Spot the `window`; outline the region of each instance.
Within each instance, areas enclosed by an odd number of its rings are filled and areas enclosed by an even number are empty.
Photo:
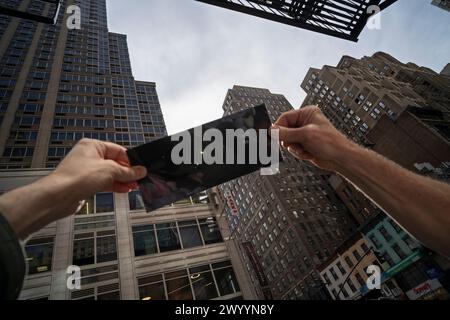
[[[114,212],[114,198],[113,193],[101,193],[89,199],[85,200],[86,202],[81,211],[76,214],[78,215],[89,215]]]
[[[339,262],[338,261],[337,266],[342,275],[345,275],[346,273],[345,268],[344,270],[343,266],[341,262]]]
[[[384,226],[383,226],[379,228],[379,231],[387,242],[390,242],[388,241],[392,240],[392,236],[389,233]]]
[[[108,231],[101,231],[79,234],[75,234],[73,248],[73,265],[82,266],[105,262],[113,261],[117,260],[117,247],[115,230],[110,230]]]
[[[217,263],[212,265],[219,290],[219,291],[222,296],[238,292],[240,289],[238,284],[230,262],[226,262],[222,263]]]
[[[345,259],[345,261],[349,268],[353,268],[354,266],[354,265],[350,257],[348,256],[346,256]]]
[[[200,227],[203,237],[206,246],[207,245],[220,242],[222,242],[223,241],[217,224],[215,218],[210,217],[212,218],[203,219],[199,219]]]
[[[336,272],[333,266],[332,268],[329,269],[331,270],[329,270],[334,280],[337,281],[338,279],[337,273]]]
[[[140,279],[138,279],[139,289],[139,294],[141,299],[146,300],[166,300],[165,290],[164,287],[164,283],[162,275],[158,275],[156,276],[152,276]]]
[[[196,219],[191,221],[186,221],[180,222],[178,223],[179,227],[180,234],[183,246],[184,249],[189,248],[195,247],[203,245],[198,226]]]
[[[79,266],[90,265],[95,263],[95,249],[94,238],[87,238],[89,239],[78,240],[74,241],[73,252],[73,264]]]
[[[117,254],[116,239],[115,235],[110,236],[110,232],[97,232],[96,247],[97,263],[99,263],[117,260]]]
[[[128,194],[130,207],[130,210],[143,210],[145,209],[145,205],[144,204],[143,199],[139,191],[133,191]]]
[[[396,244],[392,247],[395,252],[401,260],[405,259],[407,256],[406,254],[398,244]]]
[[[36,239],[33,239],[27,242],[25,248],[29,270],[28,274],[31,275],[51,271],[54,242],[53,238],[40,238]]]
[[[181,249],[181,246],[178,232],[175,221],[172,223],[165,223],[156,225],[156,229],[157,233],[159,248],[160,252],[165,252],[170,251],[177,250]]]
[[[366,243],[362,243],[361,247],[364,253],[366,253],[370,250]]]
[[[196,299],[199,300],[208,300],[216,298],[219,295],[214,281],[212,273],[209,266],[204,266],[190,269],[190,277],[193,287]]]
[[[154,225],[148,225],[146,226],[137,226],[132,228],[133,235],[134,247],[135,256],[142,256],[147,255],[154,254],[158,252],[156,237],[155,232]]]
[[[96,213],[114,212],[114,198],[112,193],[104,193],[96,195],[95,200],[96,198]]]
[[[353,253],[354,256],[357,261],[358,261],[358,263],[361,258],[361,256],[357,250],[354,250]]]
[[[167,289],[167,295],[169,300],[191,300],[193,299],[191,287],[188,275],[186,270],[182,270],[184,271],[179,271],[165,274],[166,283]]]
[[[220,296],[233,294],[237,298],[240,294],[240,290],[233,270],[229,261],[212,264],[209,264],[196,267],[158,275],[152,275],[138,279],[139,293],[142,300],[193,300],[205,300],[214,299]]]
[[[360,287],[364,287],[366,284],[366,283],[363,278],[358,272],[357,274],[356,272],[355,277],[357,280],[360,286]]]
[[[372,235],[369,236],[370,241],[372,242],[376,249],[378,249],[382,248],[382,245],[376,236],[372,234]]]

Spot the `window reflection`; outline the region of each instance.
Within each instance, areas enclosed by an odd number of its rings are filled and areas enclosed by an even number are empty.
[[[167,299],[172,300],[208,300],[226,296],[227,299],[232,299],[239,298],[240,294],[240,289],[229,260],[211,265],[209,264],[193,268],[163,274],[153,275],[138,279],[140,299],[145,300],[163,300]]]
[[[156,225],[159,248],[160,252],[165,252],[170,251],[177,250],[181,249],[180,241],[177,229],[175,223],[165,223],[161,224]]]
[[[42,238],[40,239],[33,239],[28,242],[25,247],[29,269],[29,275],[51,271],[54,242],[54,238]]]
[[[203,245],[196,219],[192,221],[189,221],[179,222],[179,227],[180,235],[182,240],[183,248],[190,248],[194,247],[201,246]]]
[[[181,271],[165,274],[167,290],[168,300],[192,300],[193,298],[190,284],[188,276],[186,271]]]
[[[157,245],[156,237],[154,229],[154,225],[149,225],[147,226],[140,226],[132,228],[133,232],[133,236],[135,256],[140,256],[154,254],[158,252]]]
[[[218,226],[214,217],[205,219],[193,220],[165,223],[154,225],[150,225],[136,226],[132,227],[133,237],[134,242],[135,256],[139,256],[148,255],[183,249],[191,248],[223,242]]]

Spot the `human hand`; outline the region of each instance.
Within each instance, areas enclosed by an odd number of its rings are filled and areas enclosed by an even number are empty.
[[[19,237],[24,239],[32,233],[53,222],[75,213],[81,202],[100,192],[109,191],[120,193],[126,193],[133,189],[137,188],[137,181],[145,177],[147,172],[145,167],[131,167],[126,153],[126,149],[113,143],[83,139],[78,143],[56,169],[49,175],[31,184],[4,194],[0,198],[0,211],[9,222]]]
[[[131,167],[125,148],[116,144],[96,140],[84,139],[77,144],[51,175],[57,179],[72,180],[70,184],[74,190],[72,191],[78,194],[80,199],[88,198],[97,193],[107,191],[118,193],[126,193],[137,188],[137,181],[145,177],[148,174],[146,168],[141,166]]]
[[[337,171],[345,149],[354,144],[336,129],[317,106],[308,106],[298,110],[293,110],[282,115],[273,126],[274,129],[279,129],[280,141],[283,147],[287,148],[290,153],[301,160],[306,160],[325,170]]]

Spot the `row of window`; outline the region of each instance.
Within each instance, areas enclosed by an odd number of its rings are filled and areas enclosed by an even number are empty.
[[[218,263],[209,264],[173,272],[153,275],[138,279],[139,291],[140,299],[145,300],[208,300],[217,298],[223,296],[234,295],[236,299],[240,291],[239,285],[232,267],[230,261],[226,261]]]
[[[209,245],[223,241],[217,224],[214,218],[210,218],[164,223],[139,226],[132,227],[134,246],[135,256],[140,256],[149,255],[171,251]]]

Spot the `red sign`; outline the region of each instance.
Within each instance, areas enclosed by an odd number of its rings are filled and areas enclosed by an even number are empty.
[[[225,192],[224,196],[227,202],[227,206],[229,207],[231,211],[233,216],[237,216],[238,214],[238,209],[234,199],[231,193],[232,192],[226,191],[228,192]]]

